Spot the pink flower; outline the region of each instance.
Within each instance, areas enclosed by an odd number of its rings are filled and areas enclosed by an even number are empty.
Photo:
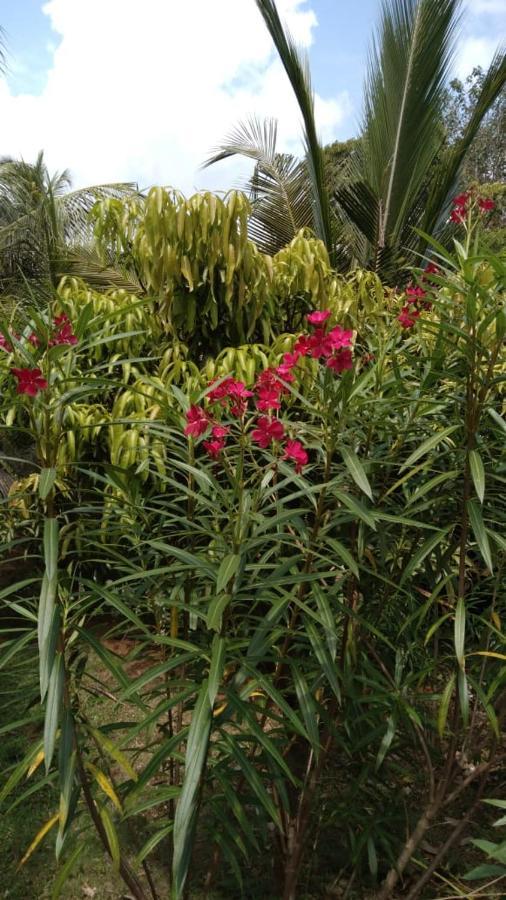
[[[228,396],[229,396],[235,399],[245,399],[253,396],[253,392],[247,389],[243,382],[232,380],[228,386]]]
[[[48,385],[47,379],[43,378],[41,370],[38,368],[30,369],[26,368],[20,369],[12,367],[11,372],[18,381],[17,388],[17,393],[24,393],[30,396],[36,396],[39,390],[47,389]]]
[[[322,356],[327,356],[331,354],[333,349],[333,342],[329,334],[328,334],[321,328],[316,328],[313,334],[310,338],[310,355],[314,358],[318,358]]]
[[[185,435],[194,437],[198,437],[206,431],[210,424],[211,420],[207,413],[200,407],[196,405],[192,405],[186,414],[186,420],[187,424],[184,430]]]
[[[32,332],[28,337],[27,339],[30,344],[36,348],[40,347],[40,340],[36,333]]]
[[[308,454],[301,443],[297,440],[287,440],[283,459],[288,460],[292,460],[296,462],[295,469],[296,473],[300,473],[304,465],[306,465],[308,461]]]
[[[410,308],[407,304],[402,309],[398,317],[398,320],[403,328],[410,328],[414,325],[416,320],[420,315],[419,311],[415,308]]]
[[[421,299],[425,297],[426,293],[424,289],[419,286],[408,285],[405,292],[409,303],[416,305]]]
[[[203,441],[203,445],[209,455],[212,459],[217,459],[224,448],[224,441],[219,439],[215,439],[208,441]]]
[[[329,332],[328,336],[331,342],[333,350],[335,350],[346,347],[349,347],[352,341],[353,335],[353,330],[345,330],[338,326],[337,326]]]
[[[229,431],[229,427],[220,425],[214,425],[211,432],[214,438],[221,439],[228,435]]]
[[[307,320],[310,324],[319,326],[323,324],[331,315],[331,310],[325,310],[323,311],[315,311],[307,315]]]
[[[495,203],[492,199],[488,198],[478,198],[478,204],[480,211],[489,211],[495,209]]]
[[[65,345],[76,345],[78,342],[77,338],[73,332],[71,323],[66,315],[64,313],[54,318],[53,323],[57,330],[53,337],[48,342],[48,346]]]
[[[256,423],[257,427],[252,432],[251,436],[253,441],[259,444],[262,448],[266,449],[274,440],[278,441],[282,439],[284,435],[284,427],[279,420],[264,416],[259,418]]]
[[[312,338],[305,334],[301,334],[296,341],[294,347],[294,352],[299,356],[307,356],[311,350],[312,346]]]
[[[298,361],[300,354],[296,351],[290,353],[284,353],[282,361],[282,366],[287,368],[291,368],[295,367]]]
[[[12,344],[3,336],[5,335],[0,334],[0,349],[4,349],[3,350],[8,353],[11,353],[13,350]]]
[[[435,263],[429,262],[425,268],[424,270],[424,274],[422,277],[433,274],[436,275],[440,274],[440,269]]]
[[[247,399],[253,395],[251,391],[247,390],[243,382],[236,381],[231,377],[226,377],[220,385],[208,392],[207,397],[210,403],[220,402],[222,406],[225,406],[228,399],[232,400],[232,404],[230,410],[233,415],[242,416],[246,410],[247,404]]]
[[[348,348],[343,348],[336,351],[332,356],[327,359],[326,363],[327,367],[333,369],[336,373],[340,373],[353,367],[353,359],[351,350]]]
[[[288,383],[293,383],[295,379],[290,367],[285,364],[281,364],[275,369],[276,373],[280,376],[281,379]]]
[[[450,221],[456,223],[461,223],[465,221],[466,215],[466,210],[458,208],[452,211],[450,215]]]
[[[280,393],[277,389],[266,385],[259,388],[257,394],[258,394],[257,407],[259,411],[267,411],[273,409],[281,409],[281,404],[279,399]]]

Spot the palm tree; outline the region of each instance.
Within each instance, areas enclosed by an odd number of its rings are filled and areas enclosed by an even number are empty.
[[[135,288],[135,281],[116,270],[105,267],[93,246],[93,235],[88,214],[96,201],[110,197],[119,197],[132,192],[136,188],[129,184],[99,185],[70,192],[71,179],[68,170],[50,175],[41,152],[34,164],[8,158],[0,159],[0,289],[2,293],[23,294],[26,284],[37,287],[38,293],[42,295],[55,289],[62,275],[68,273],[79,275],[99,287],[118,284]]]
[[[364,112],[360,149],[350,156],[346,181],[330,198],[325,181],[323,150],[316,136],[313,96],[307,62],[281,24],[274,0],[256,0],[292,85],[303,117],[305,156],[299,165],[292,159],[290,169],[283,172],[282,158],[271,151],[266,158],[277,177],[270,177],[262,144],[256,139],[263,129],[240,125],[209,162],[240,153],[257,160],[254,181],[260,185],[259,202],[254,211],[253,229],[260,229],[267,217],[269,241],[289,230],[297,220],[293,210],[311,210],[311,225],[326,245],[336,264],[344,258],[374,269],[388,280],[396,280],[401,266],[415,263],[426,246],[418,230],[435,233],[444,228],[451,196],[458,188],[459,171],[482,121],[504,85],[506,74],[505,56],[497,52],[484,79],[472,115],[459,141],[446,150],[443,117],[445,90],[454,57],[461,18],[461,0],[383,0],[380,26],[372,47],[365,86]],[[280,204],[276,222],[276,202],[282,190],[287,197],[297,196],[297,204]],[[241,134],[249,140],[241,143]]]

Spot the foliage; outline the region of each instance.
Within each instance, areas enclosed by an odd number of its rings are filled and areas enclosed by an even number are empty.
[[[113,283],[126,285],[119,272],[109,271],[98,260],[92,248],[93,236],[89,221],[89,212],[99,198],[118,197],[133,191],[133,186],[121,184],[96,186],[69,192],[70,178],[68,171],[50,175],[41,152],[34,164],[3,158],[0,162],[0,284],[3,293],[22,297],[28,283],[42,296],[50,296],[63,273],[73,271],[101,286]],[[132,287],[132,280],[126,283]]]
[[[463,165],[461,175],[463,182],[467,184],[497,183],[506,181],[506,170],[502,148],[502,141],[506,125],[506,93],[503,89],[484,118],[480,129],[469,150]],[[444,116],[448,144],[452,144],[456,141],[460,140],[468,123],[484,82],[485,74],[481,67],[475,67],[463,82],[457,78],[451,81],[445,97]]]
[[[332,274],[323,246],[302,234],[270,264],[256,251],[256,263],[270,271],[271,338],[262,345],[226,347],[214,359],[202,353],[202,335],[213,342],[210,313],[199,309],[187,348],[175,341],[175,294],[188,298],[206,278],[201,219],[210,204],[154,190],[145,202],[107,202],[95,212],[104,251],[121,253],[150,292],[99,294],[68,278],[46,310],[34,308],[14,329],[4,322],[0,376],[4,422],[22,439],[34,442],[36,463],[13,486],[2,517],[2,550],[14,567],[0,589],[5,612],[0,667],[18,666],[26,682],[6,697],[14,729],[31,718],[40,691],[44,716],[25,757],[8,768],[0,793],[2,803],[30,776],[21,798],[49,787],[52,801],[47,819],[39,822],[25,866],[40,842],[55,839],[59,863],[52,896],[95,834],[133,897],[159,890],[158,867],[172,868],[172,897],[182,897],[189,874],[208,891],[235,878],[231,896],[249,896],[243,876],[254,874],[264,897],[268,878],[284,900],[295,897],[310,843],[321,859],[327,835],[336,833],[336,855],[327,867],[329,882],[345,874],[371,886],[384,878],[379,897],[389,898],[432,821],[444,826],[456,797],[479,799],[489,773],[500,763],[501,693],[504,687],[504,360],[504,263],[480,249],[478,203],[469,197],[458,206],[460,237],[452,254],[432,240],[432,265],[412,273],[415,280],[403,298],[384,290],[377,276],[358,272],[348,281]],[[166,248],[185,247],[184,226],[192,213],[194,259],[168,270]],[[216,203],[229,243],[245,255],[247,239],[230,225],[232,197]],[[242,273],[233,265],[231,294],[222,281],[219,301],[248,315],[236,290]],[[437,865],[460,832],[456,827],[428,866]],[[227,271],[222,240],[214,259],[215,270]]]

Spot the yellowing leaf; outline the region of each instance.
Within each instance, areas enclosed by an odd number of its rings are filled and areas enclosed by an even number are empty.
[[[122,807],[121,802],[109,778],[104,773],[91,763],[87,762],[86,767],[93,776],[104,793],[108,796],[119,811],[122,812]]]
[[[41,749],[33,761],[28,770],[26,777],[30,778],[31,776],[37,769],[44,760],[44,751],[45,750]]]
[[[59,813],[57,813],[52,817],[42,826],[19,863],[17,869],[21,868],[27,861],[44,837],[59,819]]]

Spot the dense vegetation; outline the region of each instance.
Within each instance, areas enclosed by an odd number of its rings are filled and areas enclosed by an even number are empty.
[[[488,74],[477,73],[464,105],[461,85],[446,85],[458,5],[450,0],[392,0],[385,8],[367,89],[365,124],[361,139],[324,151],[317,142],[309,77],[270,0],[257,0],[302,106],[307,153],[303,161],[276,154],[276,123],[247,123],[216,156],[245,151],[258,163],[247,193],[184,195],[158,186],[144,194],[119,183],[70,193],[67,173],[50,176],[41,155],[35,164],[0,162],[0,406],[1,494],[0,797],[7,897],[81,897],[80,871],[103,887],[109,861],[111,897],[265,898],[501,896],[506,870],[498,807],[504,809],[505,645],[505,261],[500,238],[502,176],[494,155],[478,174],[474,143],[499,115],[505,63],[496,57]],[[462,842],[473,837],[473,850],[462,859]],[[39,856],[45,874],[27,875]],[[460,116],[452,134],[443,125]]]

